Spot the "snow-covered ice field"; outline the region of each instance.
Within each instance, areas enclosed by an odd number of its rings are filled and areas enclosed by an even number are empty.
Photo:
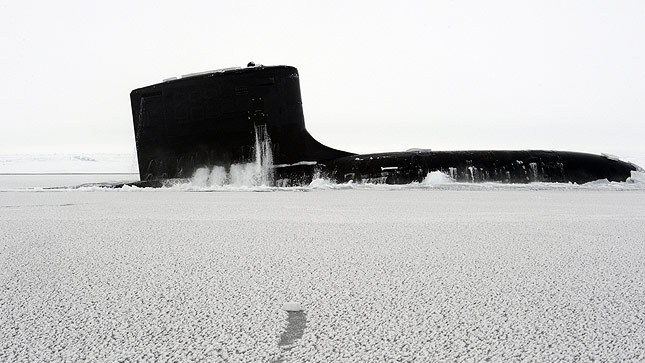
[[[597,183],[585,186],[531,184],[524,186],[438,184],[400,187],[319,184],[293,189],[258,188],[269,192],[246,192],[242,189],[179,187],[151,190],[130,188],[66,190],[16,189],[17,177],[0,176],[0,361],[227,361],[236,362],[367,361],[645,361],[645,188],[639,183]],[[303,312],[282,311],[286,302],[297,302]]]

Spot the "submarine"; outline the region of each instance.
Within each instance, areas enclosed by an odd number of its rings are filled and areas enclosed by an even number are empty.
[[[422,181],[429,172],[439,171],[459,182],[489,182],[512,183],[551,182],[583,184],[594,180],[627,181],[632,171],[643,170],[636,165],[607,154],[597,155],[577,152],[542,150],[498,150],[436,151],[424,149],[366,154],[358,154],[329,147],[317,141],[307,130],[305,125],[298,70],[290,65],[264,66],[251,62],[246,66],[189,74],[164,80],[160,83],[133,90],[130,95],[140,179],[136,186],[161,186],[168,180],[190,178],[199,168],[216,166],[229,170],[233,165],[252,162],[269,154],[270,160],[264,165],[270,175],[264,182],[273,185],[286,186],[303,185],[320,176],[339,182],[403,184]]]

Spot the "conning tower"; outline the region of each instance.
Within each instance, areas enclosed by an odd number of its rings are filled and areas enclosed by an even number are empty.
[[[305,128],[298,72],[296,68],[288,66],[256,66],[251,63],[245,68],[232,68],[186,75],[132,91],[130,95],[140,175],[141,180],[147,180],[190,177],[198,167],[218,165],[225,166],[250,160],[255,139],[254,132],[255,126],[265,125],[272,142],[275,164],[290,164],[302,161],[321,161],[351,155],[323,145],[314,139]]]

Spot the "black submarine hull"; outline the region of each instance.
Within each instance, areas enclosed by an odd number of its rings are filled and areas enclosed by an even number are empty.
[[[421,181],[432,171],[439,171],[460,182],[485,182],[490,181],[506,183],[551,182],[574,182],[579,184],[600,179],[606,179],[610,181],[625,181],[636,167],[628,163],[597,155],[583,153],[539,150],[512,151],[508,150],[498,150],[496,151],[436,151],[383,153],[340,158],[329,162],[327,168],[331,170],[336,180],[346,182],[351,180],[356,181],[379,182],[391,184],[397,184]]]
[[[307,183],[318,174],[339,182],[365,182],[399,184],[422,181],[429,172],[440,171],[461,182],[483,182],[490,181],[506,183],[550,182],[583,183],[600,179],[612,181],[625,181],[639,167],[610,156],[564,151],[532,150],[514,151],[502,150],[480,151],[436,151],[422,150],[360,155],[327,147],[314,139],[305,128],[298,72],[296,68],[288,66],[252,66],[245,68],[229,69],[186,76],[132,91],[130,94],[141,185],[154,186],[164,185],[164,180],[191,177],[198,168],[220,166],[228,168],[232,165],[253,161],[257,145],[258,127],[266,132],[272,153],[271,179],[275,185],[295,185]]]

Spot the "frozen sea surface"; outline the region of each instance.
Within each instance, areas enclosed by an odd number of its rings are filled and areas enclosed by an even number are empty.
[[[265,193],[226,192],[186,192],[179,188],[156,189],[151,192],[129,188],[111,191],[94,188],[58,191],[4,188],[0,198],[0,361],[229,361],[233,362],[370,361],[641,361],[645,360],[645,189],[607,183],[588,186],[525,186],[521,187],[438,185],[395,188],[320,184],[320,186]],[[286,302],[298,302],[304,311],[298,316],[281,309]]]

